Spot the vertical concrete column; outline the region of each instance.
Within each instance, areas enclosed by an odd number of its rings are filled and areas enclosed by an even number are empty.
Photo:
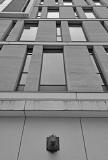
[[[66,73],[67,85],[68,91],[77,92],[100,92],[102,91],[101,82],[96,73],[90,57],[89,53],[87,49],[87,47],[83,46],[64,46],[64,55],[65,67]]]
[[[87,18],[82,8],[80,7],[76,7],[76,13],[78,14],[79,18]]]
[[[22,69],[22,67],[23,67],[26,54],[26,49],[27,49],[26,45],[4,45],[1,51],[0,56],[0,91],[14,91],[16,89]]]
[[[58,0],[59,5],[63,5],[63,0]]]
[[[47,18],[47,7],[42,7],[41,19],[42,18]]]
[[[75,15],[74,11],[72,7],[59,7],[60,14],[60,18],[76,18]]]
[[[21,35],[22,31],[24,27],[24,20],[18,20],[15,25],[14,27],[7,38],[6,41],[18,41]]]
[[[28,0],[14,0],[2,11],[5,12],[21,12]]]
[[[29,16],[29,18],[36,18],[36,16],[38,12],[38,7],[33,7],[33,8]]]
[[[32,57],[31,60],[28,74],[26,83],[25,88],[24,90],[27,91],[31,91],[33,92],[38,91],[39,85],[40,76],[41,70],[42,56],[43,47],[41,46],[34,46],[33,51]]]
[[[4,39],[9,32],[11,28],[13,23],[12,20],[0,20],[0,39],[1,41],[4,40]]]
[[[100,22],[96,21],[83,21],[83,25],[82,23],[83,28],[88,40],[91,41],[101,42],[108,41],[108,34],[104,28],[101,24]]]
[[[36,37],[36,41],[43,41],[47,42],[50,41],[48,42],[52,41],[56,41],[56,21],[40,21],[38,27],[37,36]]]
[[[108,56],[105,51],[103,47],[101,46],[94,46],[94,54],[96,58],[98,64],[101,70],[102,74],[103,75],[107,85],[108,85]]]
[[[71,41],[70,32],[69,31],[68,22],[66,21],[61,21],[61,28],[62,34],[62,38],[64,42],[68,42]]]
[[[93,10],[96,16],[96,17],[101,18],[108,18],[108,8],[104,7],[93,7]]]
[[[80,6],[85,5],[86,7],[87,3],[83,0],[73,0],[72,3],[73,1],[74,5],[82,5]]]

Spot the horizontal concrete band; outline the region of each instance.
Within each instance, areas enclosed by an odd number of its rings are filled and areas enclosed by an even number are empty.
[[[12,99],[10,100],[0,100],[0,117],[3,116],[25,116],[46,117],[108,117],[108,100],[16,100]]]

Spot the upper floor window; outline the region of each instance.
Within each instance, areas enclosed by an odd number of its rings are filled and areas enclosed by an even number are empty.
[[[57,41],[62,41],[61,29],[61,25],[60,24],[56,24],[56,31]]]
[[[48,9],[47,19],[48,18],[59,18],[59,10],[57,9]]]
[[[25,24],[23,31],[21,36],[20,41],[34,41],[36,38],[37,31],[38,27],[37,24]]]
[[[87,18],[96,18],[93,12],[91,11],[84,11]]]
[[[41,0],[40,3],[40,5],[43,5],[44,1],[45,0]]]
[[[95,5],[100,6],[102,5],[100,1],[98,0],[94,0]]]
[[[66,5],[73,5],[72,2],[72,0],[63,0],[63,4]]]
[[[37,18],[40,18],[41,17],[42,7],[39,7],[37,15]]]
[[[73,41],[86,41],[86,38],[81,25],[76,25],[78,24],[72,25],[74,24],[69,24],[69,29],[72,42]]]

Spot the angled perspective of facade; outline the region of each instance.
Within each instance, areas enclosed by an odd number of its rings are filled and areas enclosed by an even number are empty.
[[[108,160],[108,0],[0,0],[0,160]]]

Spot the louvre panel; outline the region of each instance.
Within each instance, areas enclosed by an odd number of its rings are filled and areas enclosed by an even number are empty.
[[[87,18],[82,8],[80,7],[76,7],[77,13],[80,19],[81,18]]]
[[[93,7],[93,9],[95,13],[98,18],[108,18],[108,8],[104,7]]]
[[[74,11],[72,7],[61,7],[59,8],[60,10],[60,18],[75,18],[75,16]]]
[[[40,20],[38,29],[37,34],[36,41],[56,41],[56,22],[54,21],[41,21]]]
[[[84,5],[88,5],[87,4],[84,0],[73,0],[74,5],[82,5],[80,6]]]
[[[84,32],[85,32],[88,39],[90,41],[103,42],[108,41],[108,34],[105,30],[103,26],[102,26],[100,22],[96,21],[85,21],[83,22],[83,26]]]
[[[89,92],[94,91],[92,92],[102,91],[101,82],[98,78],[97,74],[96,74],[91,60],[87,49],[85,46],[64,46],[64,53],[65,63],[66,73],[67,83],[68,91],[81,92]]]
[[[94,49],[94,53],[96,58],[101,70],[107,84],[108,86],[108,56],[105,51],[103,47],[101,46],[95,46]]]
[[[19,40],[20,37],[24,26],[24,21],[22,20],[21,20],[17,21],[17,22],[12,30],[9,34],[9,35],[6,40],[7,41],[15,41]]]
[[[0,40],[3,40],[8,33],[10,29],[12,26],[12,20],[0,20]]]
[[[66,42],[71,41],[71,39],[69,31],[68,22],[66,21],[61,21],[61,25],[62,35],[63,41]]]
[[[24,45],[19,46],[15,45],[4,45],[1,51],[0,58],[0,91],[14,91],[16,89],[17,85],[17,83],[19,79],[21,72],[24,61],[24,60],[26,53],[26,46]]]
[[[23,9],[28,0],[14,0],[2,11],[5,12],[21,12]]]
[[[33,52],[31,60],[28,74],[25,88],[24,90],[27,91],[38,91],[39,85],[40,76],[41,70],[42,54],[42,46],[34,46],[33,51]]]

